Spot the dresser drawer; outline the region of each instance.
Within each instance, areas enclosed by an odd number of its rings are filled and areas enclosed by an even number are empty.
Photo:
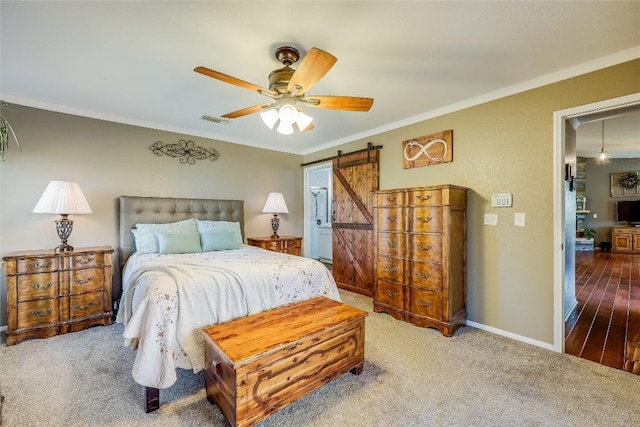
[[[377,195],[377,206],[382,207],[387,207],[402,206],[404,203],[404,193],[381,193]]]
[[[404,309],[405,291],[406,288],[403,284],[379,279],[375,291],[375,301],[379,303],[403,310]]]
[[[17,276],[17,299],[19,302],[28,300],[53,298],[57,297],[59,288],[58,283],[58,272],[50,272],[46,273],[40,273]]]
[[[410,306],[409,311],[417,315],[440,320],[442,319],[442,294],[440,293],[414,288],[410,288],[411,296],[409,304]]]
[[[378,208],[376,212],[377,212],[377,230],[382,231],[402,231],[404,228],[404,219],[403,212],[402,208]]]
[[[103,292],[95,292],[86,294],[76,295],[70,297],[70,320],[98,315],[105,312],[103,305]]]
[[[378,254],[385,256],[400,258],[405,256],[405,235],[401,233],[377,233],[377,246]]]
[[[441,291],[443,287],[442,268],[441,264],[413,260],[410,264],[410,284],[417,287],[439,291]]]
[[[430,261],[441,262],[442,258],[442,235],[426,234],[418,234],[416,235],[410,235],[409,241],[410,251],[409,257],[418,260],[426,260]]]
[[[442,194],[441,190],[416,190],[409,192],[409,204],[416,206],[420,205],[425,206],[438,206],[442,205]]]
[[[88,269],[74,270],[70,271],[70,295],[90,292],[101,291],[104,285],[104,273],[102,269],[93,268],[95,269]]]
[[[403,282],[403,260],[401,259],[391,257],[379,256],[377,259],[377,267],[376,269],[377,277],[380,278],[398,282]]]
[[[58,303],[57,299],[48,299],[44,300],[37,300],[18,303],[17,326],[19,329],[45,325],[56,324],[58,321]]]
[[[21,258],[17,260],[17,274],[24,274],[46,272],[51,272],[59,270],[59,259],[52,257],[50,258]]]
[[[443,230],[442,219],[442,207],[412,207],[410,210],[411,231],[418,233],[437,233],[441,234]]]
[[[67,268],[75,269],[86,268],[99,267],[105,265],[104,259],[105,253],[88,253],[86,254],[77,254],[67,258],[70,264]]]

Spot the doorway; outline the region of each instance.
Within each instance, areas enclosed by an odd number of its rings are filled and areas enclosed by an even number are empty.
[[[303,256],[321,261],[330,268],[332,262],[332,237],[331,220],[332,198],[332,166],[331,161],[304,168],[304,225]]]
[[[553,239],[554,269],[554,350],[558,352],[565,352],[565,319],[575,305],[575,228],[576,212],[575,193],[571,193],[571,182],[567,179],[565,165],[569,164],[575,166],[576,159],[574,131],[567,124],[569,120],[597,113],[612,114],[617,110],[640,105],[640,93],[554,112],[554,142],[553,197],[554,235]]]

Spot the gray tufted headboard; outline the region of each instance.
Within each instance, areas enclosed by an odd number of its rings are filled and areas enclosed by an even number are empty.
[[[192,218],[203,220],[239,221],[242,234],[244,241],[244,201],[240,200],[200,199],[127,196],[120,196],[119,201],[119,255],[120,273],[131,253],[135,251],[134,237],[131,231],[137,223],[167,223]]]

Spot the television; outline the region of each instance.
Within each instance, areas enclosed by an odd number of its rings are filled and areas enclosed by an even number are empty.
[[[636,223],[640,224],[640,200],[635,201],[618,201],[616,204],[616,222],[627,222],[632,224]]]

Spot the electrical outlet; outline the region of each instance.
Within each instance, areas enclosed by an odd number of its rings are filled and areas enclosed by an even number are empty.
[[[484,225],[490,225],[494,226],[497,225],[497,214],[493,214],[485,213],[484,216]]]

